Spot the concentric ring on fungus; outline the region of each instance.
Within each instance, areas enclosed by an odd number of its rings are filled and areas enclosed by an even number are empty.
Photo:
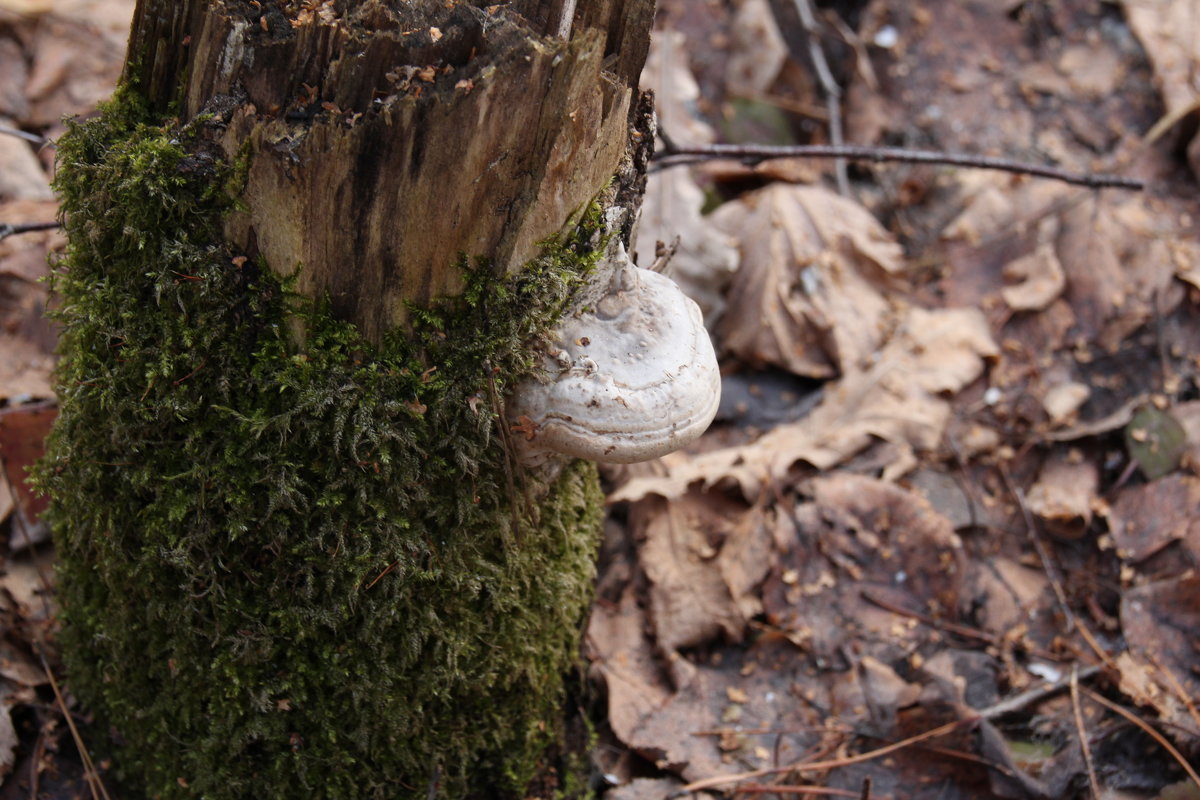
[[[522,462],[528,466],[541,465],[557,454],[604,463],[629,463],[653,459],[686,446],[706,430],[715,415],[720,397],[720,377],[716,358],[699,309],[668,277],[634,266],[622,252],[606,292],[590,306],[568,315],[553,333],[544,354],[544,374],[520,382],[508,402],[508,417],[514,428]]]

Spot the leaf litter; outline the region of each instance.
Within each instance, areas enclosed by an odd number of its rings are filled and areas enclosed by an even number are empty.
[[[729,415],[690,452],[608,472],[612,509],[585,649],[607,713],[594,761],[614,800],[817,792],[846,797],[1085,797],[1089,768],[1112,796],[1186,796],[1184,769],[1151,735],[1087,694],[1137,716],[1193,765],[1199,754],[1200,528],[1194,520],[1200,500],[1200,253],[1194,185],[1198,162],[1195,12],[1186,2],[909,4],[872,0],[821,11],[819,40],[845,93],[843,112],[854,141],[995,154],[1140,176],[1153,188],[1143,195],[1078,190],[1039,180],[925,166],[859,165],[850,197],[830,192],[831,165],[803,160],[746,165],[726,161],[652,174],[638,244],[643,266],[680,236],[671,271],[703,304],[741,413]],[[731,8],[689,0],[665,0],[645,83],[656,90],[664,130],[684,144],[783,137],[781,143],[825,142],[824,97],[809,68],[788,58],[768,1],[745,0]],[[108,92],[119,71],[129,0],[0,0],[0,124],[53,137],[64,114],[85,113]],[[81,787],[78,765],[54,750],[61,732],[32,642],[48,641],[47,546],[21,553],[12,538],[0,579],[1,797],[28,796],[31,774],[52,792]],[[13,408],[47,397],[54,330],[43,318],[45,257],[64,245],[56,233],[39,233],[0,241],[0,399]],[[46,151],[6,138],[0,148],[0,223],[52,220]],[[0,508],[14,538],[17,515],[11,499]]]
[[[841,197],[804,176],[723,162],[688,168],[692,209],[700,186],[708,199],[703,225],[733,238],[738,269],[712,264],[713,286],[727,286],[713,331],[726,378],[741,406],[773,402],[772,373],[823,384],[805,414],[770,424],[778,412],[726,416],[691,450],[647,465],[607,470],[619,558],[605,559],[586,650],[610,715],[607,746],[597,760],[622,800],[710,794],[743,797],[812,793],[852,797],[1089,797],[1093,781],[1112,796],[1198,796],[1182,763],[1200,758],[1197,510],[1200,506],[1200,333],[1194,156],[1196,22],[1186,3],[900,4],[877,0],[824,11],[822,41],[846,90],[848,128],[881,143],[990,154],[1139,176],[1152,187],[1145,193],[1095,192],[1009,175],[902,165],[861,165],[851,197]],[[702,15],[672,30],[678,68],[727,82],[701,87],[692,113],[700,120],[745,113],[735,97],[801,98],[788,107],[796,142],[823,142],[820,119],[796,110],[823,105],[819,87],[774,64],[769,4],[746,1],[725,21]],[[687,18],[692,0],[663,3],[664,26]],[[759,30],[768,56],[756,63],[747,30]]]

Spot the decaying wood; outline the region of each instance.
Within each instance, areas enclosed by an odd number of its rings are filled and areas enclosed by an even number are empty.
[[[514,270],[536,253],[538,242],[555,233],[610,180],[627,149],[637,77],[646,53],[653,0],[610,0],[574,4],[561,0],[527,0],[506,5],[419,0],[415,2],[260,2],[187,0],[170,5],[139,0],[125,75],[160,112],[177,114],[184,123],[209,113],[224,125],[221,145],[230,160],[249,151],[244,211],[228,220],[227,238],[284,274],[300,270],[299,290],[310,295],[329,294],[336,314],[354,322],[373,340],[405,320],[408,301],[421,304],[461,288],[455,264],[463,256],[488,258],[498,272]],[[566,41],[556,36],[571,5],[577,6]]]

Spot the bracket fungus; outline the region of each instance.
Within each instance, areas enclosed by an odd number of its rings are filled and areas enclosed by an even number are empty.
[[[534,467],[551,461],[556,454],[604,463],[630,463],[653,459],[688,445],[707,429],[717,411],[721,385],[716,357],[698,306],[664,275],[635,266],[618,245],[610,278],[593,286],[551,334],[543,350],[544,371],[519,383],[507,403],[521,462]]]

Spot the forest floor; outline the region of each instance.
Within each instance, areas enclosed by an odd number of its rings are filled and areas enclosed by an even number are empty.
[[[1101,188],[1017,173],[941,165],[806,159],[662,161],[650,180],[638,249],[642,261],[679,236],[670,270],[703,307],[724,368],[719,420],[694,448],[648,464],[605,470],[610,503],[597,597],[584,645],[605,720],[593,759],[609,800],[661,800],[668,797],[1031,798],[1200,798],[1200,195],[1200,9],[1186,0],[826,1],[809,34],[799,18],[775,20],[768,0],[660,0],[659,25],[643,84],[657,94],[661,127],[676,147],[848,143],[972,154],[1142,181],[1145,189]],[[44,319],[46,261],[65,241],[49,229],[0,239],[0,443],[9,482],[0,486],[0,799],[86,796],[51,674],[33,646],[53,625],[50,544],[37,541],[38,502],[21,483],[52,415],[53,325]],[[132,0],[0,0],[0,125],[54,139],[64,116],[87,113],[110,92],[119,72]],[[0,226],[53,221],[53,150],[0,134]]]

